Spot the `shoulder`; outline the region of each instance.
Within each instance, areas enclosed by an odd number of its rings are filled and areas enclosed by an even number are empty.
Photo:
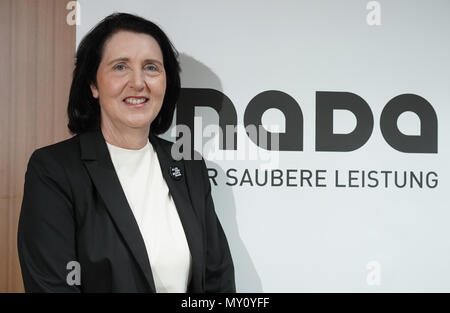
[[[31,154],[28,165],[28,168],[33,167],[40,170],[53,171],[51,172],[60,170],[68,165],[72,163],[80,162],[80,155],[79,140],[78,136],[74,136],[70,138],[47,146],[45,146],[37,149]]]
[[[37,149],[32,153],[31,158],[45,159],[65,159],[79,152],[79,139],[77,135],[68,139],[49,145],[42,147]]]
[[[30,157],[25,175],[25,189],[32,190],[42,190],[42,188],[51,188],[54,190],[58,190],[70,200],[72,196],[71,187],[69,178],[75,173],[81,172],[82,167],[79,151],[78,137],[75,136],[71,138],[57,143],[36,149]]]

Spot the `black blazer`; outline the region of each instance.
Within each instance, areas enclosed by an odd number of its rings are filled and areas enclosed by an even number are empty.
[[[25,291],[30,292],[155,292],[153,277],[144,241],[115,171],[102,132],[98,130],[81,134],[59,143],[36,150],[30,158],[25,178],[24,192],[18,230],[18,249]],[[171,156],[171,143],[151,134],[149,139],[157,154],[163,175],[175,203],[185,233],[192,257],[192,272],[188,292],[235,292],[235,283],[233,262],[225,235],[215,212],[206,166],[203,160],[174,160]],[[81,285],[70,286],[65,279],[73,268],[67,269],[67,264],[72,261],[79,262],[81,269]],[[177,178],[170,173],[171,167],[180,169],[182,176]]]

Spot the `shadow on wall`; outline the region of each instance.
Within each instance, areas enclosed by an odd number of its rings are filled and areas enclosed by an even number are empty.
[[[226,234],[230,247],[235,267],[236,283],[238,292],[262,292],[262,284],[251,258],[240,236],[236,216],[236,206],[232,189],[231,187],[225,184],[225,174],[221,167],[216,163],[206,160],[207,167],[216,169],[218,174],[216,180],[219,185],[215,187],[212,183],[212,190],[216,211]],[[211,88],[223,92],[221,82],[218,76],[208,67],[204,64],[188,55],[181,53],[179,59],[182,71],[181,76],[182,86],[192,88]],[[207,108],[201,108],[203,129],[209,125],[217,125],[218,119],[218,115],[213,109]],[[174,141],[175,136],[167,137],[171,130],[161,137]],[[207,145],[209,140],[214,140],[211,138],[203,138],[203,145]],[[175,126],[176,117],[174,119],[171,129]]]

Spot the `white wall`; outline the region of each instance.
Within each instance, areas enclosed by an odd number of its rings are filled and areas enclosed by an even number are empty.
[[[220,160],[209,158],[208,166],[218,170],[218,186],[212,187],[216,208],[229,240],[236,266],[237,286],[240,292],[369,291],[450,291],[450,206],[447,200],[450,174],[448,134],[450,130],[450,36],[449,1],[420,1],[416,0],[378,1],[381,8],[381,26],[371,26],[366,22],[368,1],[359,0],[343,1],[326,0],[316,1],[241,1],[197,0],[193,1],[81,0],[81,24],[77,28],[77,42],[94,25],[107,15],[115,11],[136,13],[157,23],[168,35],[180,53],[183,87],[212,88],[223,92],[235,105],[239,124],[243,125],[244,111],[251,99],[262,91],[279,90],[291,95],[300,105],[304,119],[303,150],[264,154],[272,159],[275,169],[322,169],[327,171],[326,179],[327,187],[313,187],[227,186],[226,171],[231,168],[253,172],[266,162],[259,160]],[[374,117],[373,134],[365,145],[352,152],[315,152],[316,91],[345,91],[357,94],[369,104]],[[403,153],[396,150],[386,143],[380,131],[380,116],[383,108],[390,99],[405,93],[418,94],[433,106],[438,118],[438,154]],[[339,171],[340,179],[344,179],[349,170],[384,170],[437,172],[439,185],[435,188],[398,188],[394,186],[339,188],[334,185],[335,170]],[[399,128],[407,134],[421,134],[418,116],[406,113],[398,120]],[[349,112],[336,112],[335,131],[348,132],[355,127],[355,118]],[[272,110],[265,115],[264,122],[284,127],[283,116],[279,111]],[[218,123],[215,114],[209,109],[198,109],[197,113],[204,116],[203,125]],[[242,152],[249,146],[259,152],[244,133],[239,133],[238,150]]]

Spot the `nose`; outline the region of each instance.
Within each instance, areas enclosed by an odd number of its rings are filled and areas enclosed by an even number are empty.
[[[142,70],[137,70],[132,72],[130,80],[130,87],[136,90],[141,90],[145,87],[145,83],[144,74]]]

